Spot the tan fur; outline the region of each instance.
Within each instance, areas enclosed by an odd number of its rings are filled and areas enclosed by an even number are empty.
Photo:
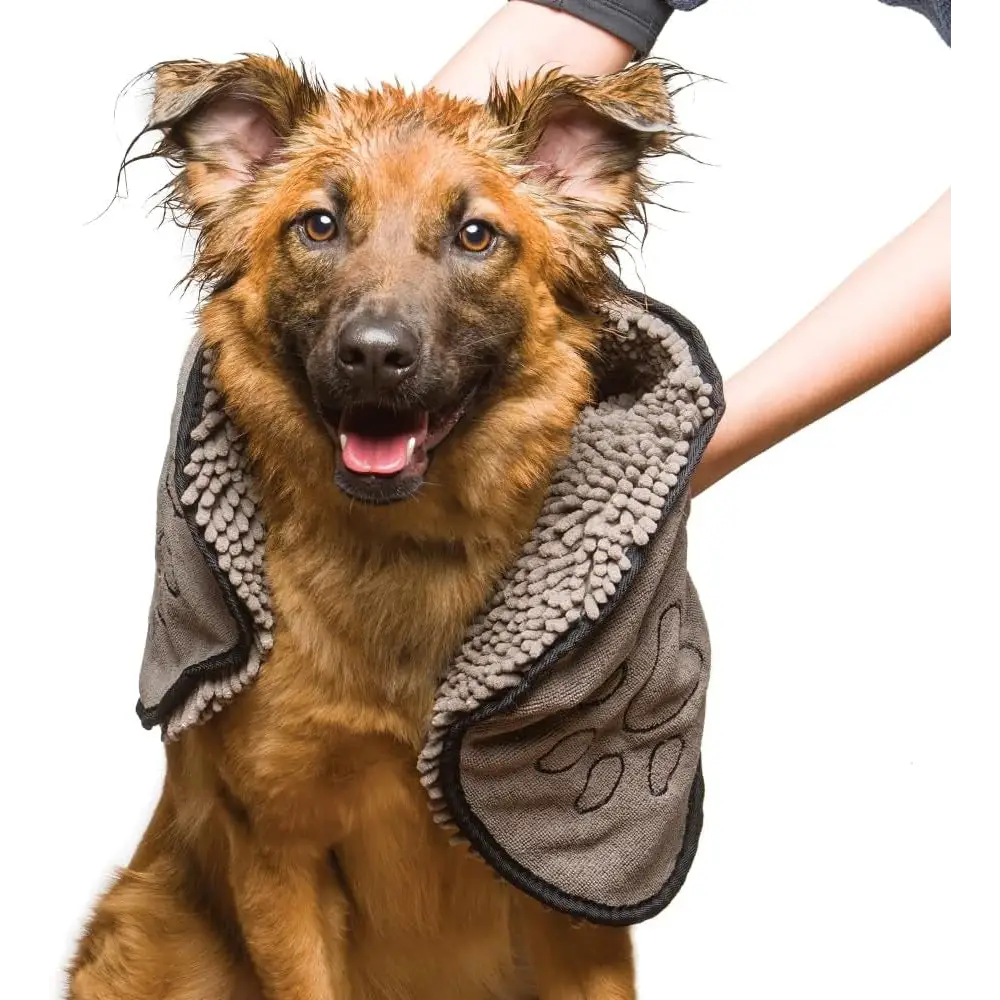
[[[200,278],[239,277],[208,301],[199,318],[205,341],[217,350],[217,374],[233,417],[246,432],[263,485],[268,527],[268,569],[277,622],[275,647],[257,682],[216,718],[167,747],[167,775],[160,804],[132,861],[98,905],[69,973],[72,1000],[430,1000],[626,1000],[635,994],[628,931],[573,923],[507,885],[434,825],[414,766],[438,676],[535,519],[551,466],[566,449],[570,429],[592,390],[587,357],[596,347],[597,317],[584,301],[568,309],[559,298],[581,288],[579,267],[568,287],[562,281],[585,248],[591,275],[608,244],[607,211],[627,216],[638,193],[638,153],[621,152],[586,248],[568,246],[557,185],[525,176],[531,165],[513,130],[545,103],[538,98],[515,119],[513,95],[493,111],[431,93],[410,96],[395,88],[328,99],[282,64],[259,59],[222,68],[194,63],[161,66],[154,114],[166,136],[161,151],[184,162],[177,195],[201,229]],[[525,317],[517,368],[475,421],[464,422],[435,457],[423,491],[405,503],[373,509],[351,501],[333,484],[334,443],[289,377],[267,316],[273,290],[294,280],[276,253],[284,222],[316,195],[322,163],[351,160],[356,224],[372,221],[371,238],[350,271],[390,285],[439,281],[420,256],[400,249],[421,224],[408,205],[432,206],[450,184],[474,174],[479,195],[520,234],[521,256],[494,280]],[[221,85],[223,100],[263,101],[283,151],[277,160],[241,167],[238,144],[221,149],[213,123],[190,118]],[[628,105],[628,87],[616,77],[607,94],[619,109]],[[652,106],[655,83],[643,76],[633,87]],[[598,84],[571,85],[599,105]],[[660,75],[659,104],[647,110],[668,116]]]

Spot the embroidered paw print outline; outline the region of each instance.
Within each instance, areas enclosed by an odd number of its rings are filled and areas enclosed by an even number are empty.
[[[583,790],[573,803],[577,812],[583,814],[595,811],[608,803],[617,791],[625,770],[625,759],[622,753],[604,754],[595,760],[589,768]],[[602,782],[607,790],[602,794],[599,789]],[[596,779],[594,774],[600,770],[600,777]]]
[[[164,524],[157,523],[155,546],[156,555],[157,581],[162,583],[170,597],[175,601],[182,600],[181,587],[176,575],[176,561],[169,535]],[[164,516],[183,525],[183,530],[187,530],[182,509],[177,499],[171,478],[172,467],[167,466],[161,475],[161,487],[165,492],[170,502],[170,512],[164,512]],[[169,634],[170,628],[164,616],[162,599],[154,599],[155,615],[162,629]]]
[[[620,726],[600,739],[594,725],[582,726],[559,738],[536,760],[536,770],[549,776],[571,773],[589,758],[586,774],[582,776],[582,789],[574,801],[574,808],[580,814],[591,813],[608,804],[617,792],[629,764],[627,759],[644,758],[648,791],[652,798],[665,795],[684,755],[686,742],[682,735],[661,739],[650,749],[642,745],[611,749],[610,742],[636,743],[635,738],[648,735],[668,726],[685,710],[702,685],[705,655],[694,643],[680,641],[680,603],[674,602],[662,611],[658,620],[656,648],[644,677],[619,714]],[[656,711],[656,703],[643,707],[659,668],[678,664],[684,650],[694,652],[698,661],[694,679],[681,698],[671,700],[671,709],[666,716],[657,716],[651,721],[642,715]],[[640,660],[642,650],[633,652],[602,684],[591,698],[579,705],[573,712],[578,715],[589,714],[592,709],[614,699],[635,674],[636,660]],[[678,653],[662,665],[664,645]],[[592,757],[592,749],[603,751]]]

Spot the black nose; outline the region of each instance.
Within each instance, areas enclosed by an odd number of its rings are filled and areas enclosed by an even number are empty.
[[[419,339],[406,325],[398,321],[375,320],[370,317],[361,317],[346,325],[341,332],[337,349],[337,363],[357,387],[377,390],[394,389],[415,370],[419,352]]]

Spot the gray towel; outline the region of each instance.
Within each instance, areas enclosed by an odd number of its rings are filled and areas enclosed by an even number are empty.
[[[418,768],[436,819],[473,848],[507,880],[554,908],[601,923],[628,924],[648,918],[664,908],[683,883],[694,855],[701,826],[700,744],[710,659],[707,627],[685,567],[689,478],[724,408],[719,376],[698,332],[674,311],[615,284],[597,371],[599,399],[581,412],[568,455],[558,464],[533,532],[467,634],[439,686]],[[229,417],[213,375],[212,355],[196,338],[184,363],[159,495],[156,578],[137,709],[144,726],[161,725],[166,740],[212,718],[265,668],[273,629],[267,586],[266,531],[242,435]]]

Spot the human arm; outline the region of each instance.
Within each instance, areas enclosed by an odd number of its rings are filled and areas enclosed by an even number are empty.
[[[699,493],[751,459],[906,367],[949,336],[951,321],[950,263],[950,189],[920,218],[856,269],[832,294],[760,356],[725,383],[726,411],[694,475],[693,494]]]
[[[430,86],[461,96],[483,99],[488,95],[491,79],[516,80],[533,74],[546,67],[558,67],[579,75],[604,75],[624,68],[635,54],[634,46],[595,24],[559,10],[522,0],[511,0],[495,13],[431,81]]]
[[[696,495],[755,456],[876,385],[919,358],[950,334],[950,190],[924,215],[852,273],[826,300],[724,386],[728,408],[694,475],[693,490]],[[624,67],[633,55],[633,47],[594,24],[551,8],[515,0],[500,10],[434,79],[434,86],[469,96],[484,98],[494,71],[502,78],[517,79],[550,64],[583,74],[607,73]]]

